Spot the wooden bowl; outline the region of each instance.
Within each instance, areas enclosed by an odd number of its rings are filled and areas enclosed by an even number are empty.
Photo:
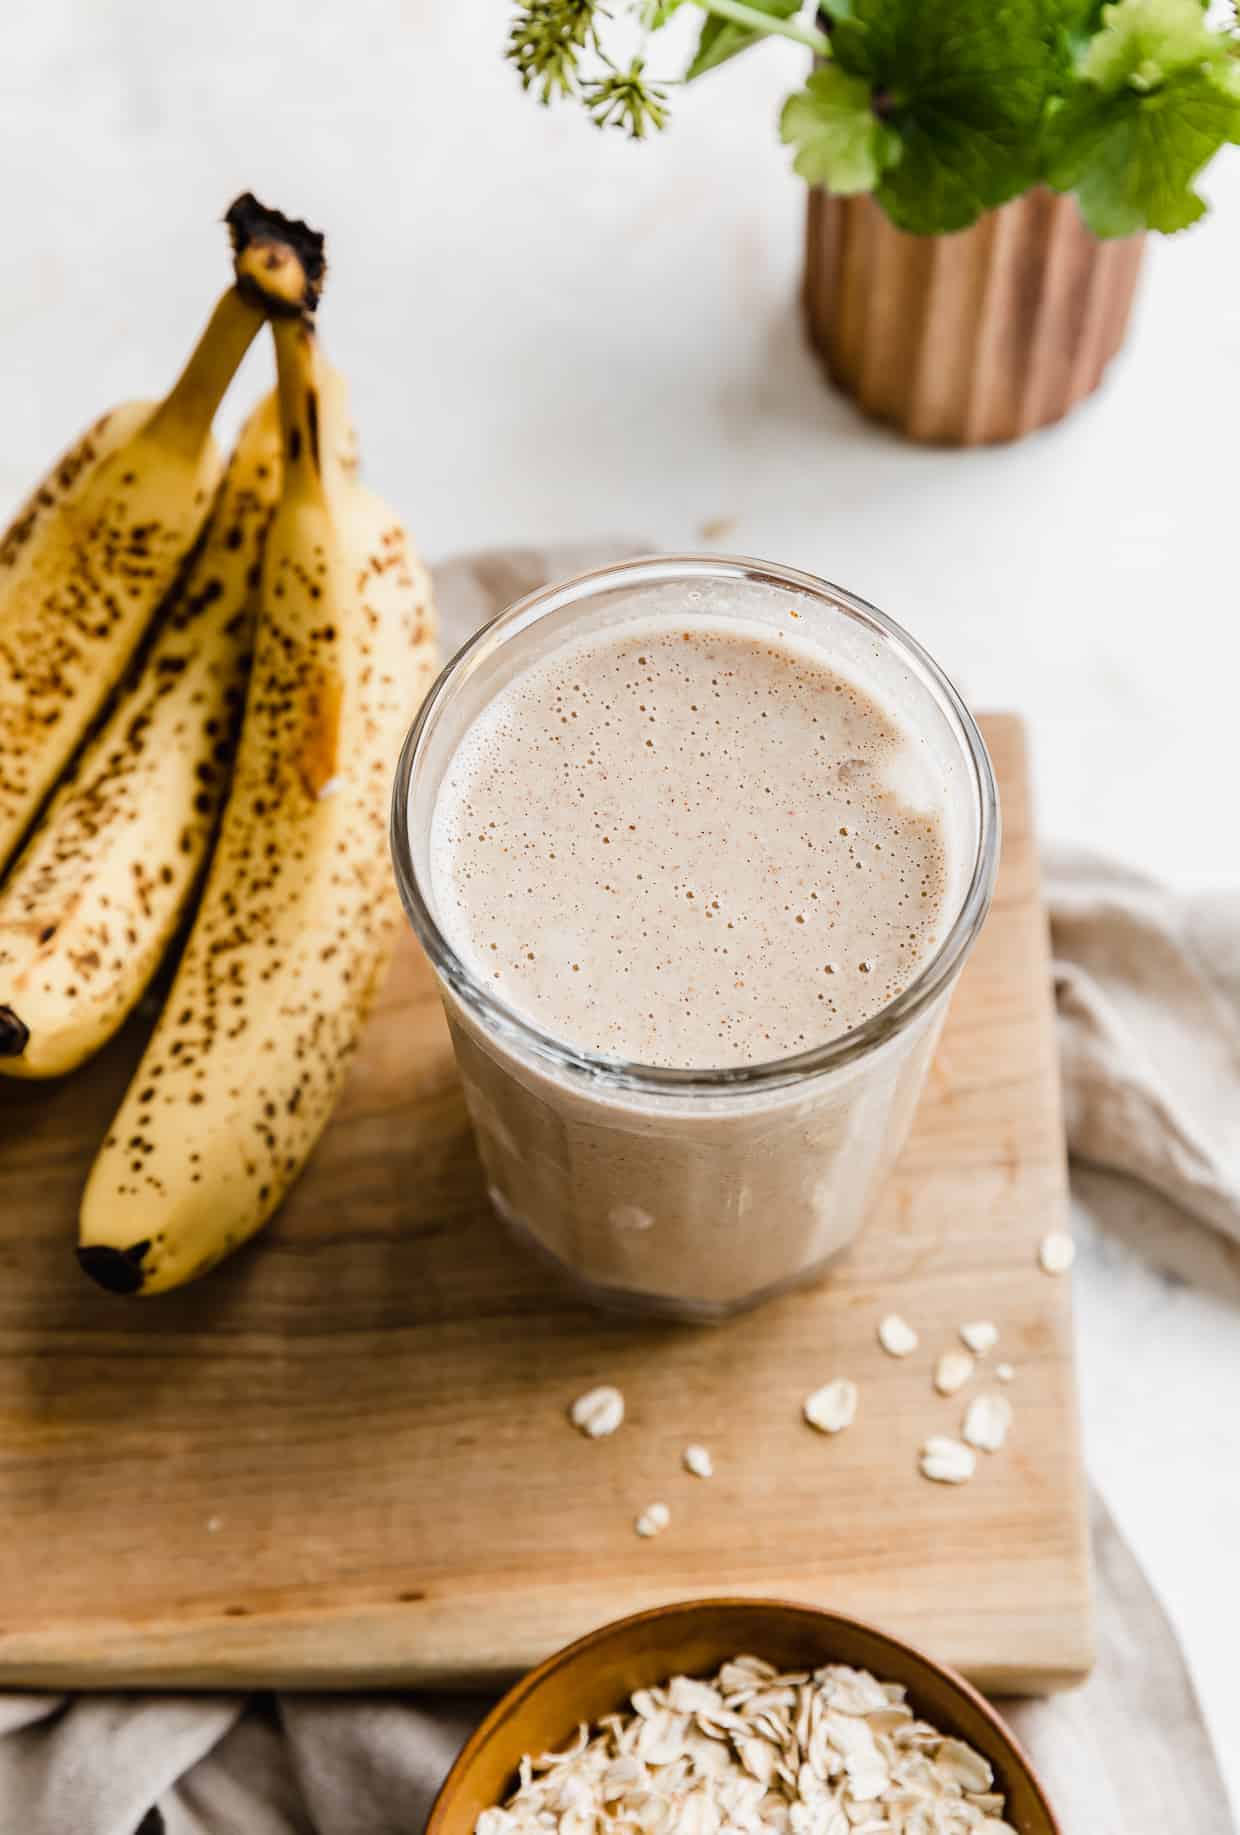
[[[480,1811],[500,1804],[510,1792],[521,1756],[557,1749],[571,1739],[581,1721],[592,1722],[624,1706],[632,1692],[680,1674],[706,1676],[735,1654],[754,1654],[788,1670],[840,1663],[868,1670],[882,1680],[906,1684],[914,1711],[945,1733],[964,1740],[988,1759],[1007,1801],[1007,1818],[1020,1835],[1063,1835],[1029,1760],[991,1707],[961,1677],[889,1635],[830,1611],[776,1601],[720,1599],[672,1605],[614,1622],[558,1652],[525,1677],[493,1709],[458,1756],[434,1804],[425,1835],[472,1835]]]

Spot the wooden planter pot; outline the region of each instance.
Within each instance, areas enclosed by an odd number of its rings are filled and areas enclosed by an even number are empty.
[[[1086,229],[1073,199],[1037,189],[989,214],[965,232],[923,238],[898,231],[869,197],[839,198],[814,190],[809,199],[804,305],[809,336],[833,380],[868,414],[919,441],[966,446],[1010,440],[1057,420],[1096,389],[1125,335],[1143,252],[1143,237],[1103,242]]]

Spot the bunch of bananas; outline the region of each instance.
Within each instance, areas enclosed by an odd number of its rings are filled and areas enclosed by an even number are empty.
[[[0,1075],[45,1079],[79,1068],[120,1028],[193,915],[160,1020],[90,1174],[80,1212],[80,1264],[110,1291],[151,1294],[194,1278],[264,1224],[302,1168],[328,1118],[397,933],[399,910],[386,858],[387,796],[398,746],[437,667],[430,583],[395,513],[360,483],[344,386],[320,354],[313,318],[324,273],[322,237],[245,196],[229,210],[235,276],[175,386],[162,402],[133,402],[104,415],[50,471],[0,542]],[[215,409],[263,323],[273,331],[279,387],[250,417],[225,468],[210,435]]]

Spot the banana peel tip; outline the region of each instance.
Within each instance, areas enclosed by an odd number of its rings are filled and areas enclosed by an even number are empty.
[[[80,1266],[97,1284],[109,1292],[128,1295],[140,1292],[144,1282],[143,1261],[151,1246],[149,1240],[144,1240],[123,1249],[97,1244],[78,1247],[77,1256]]]
[[[9,1005],[0,1005],[0,1058],[16,1058],[23,1054],[29,1041],[29,1029]]]

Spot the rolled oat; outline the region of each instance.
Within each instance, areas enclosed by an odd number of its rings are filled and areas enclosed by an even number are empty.
[[[629,1711],[608,1715],[597,1727],[582,1726],[565,1750],[522,1760],[517,1787],[502,1806],[481,1812],[474,1835],[702,1835],[1014,1835],[989,1762],[970,1746],[915,1717],[902,1687],[841,1665],[782,1674],[756,1656],[738,1656],[707,1682],[682,1676],[632,1695]]]

